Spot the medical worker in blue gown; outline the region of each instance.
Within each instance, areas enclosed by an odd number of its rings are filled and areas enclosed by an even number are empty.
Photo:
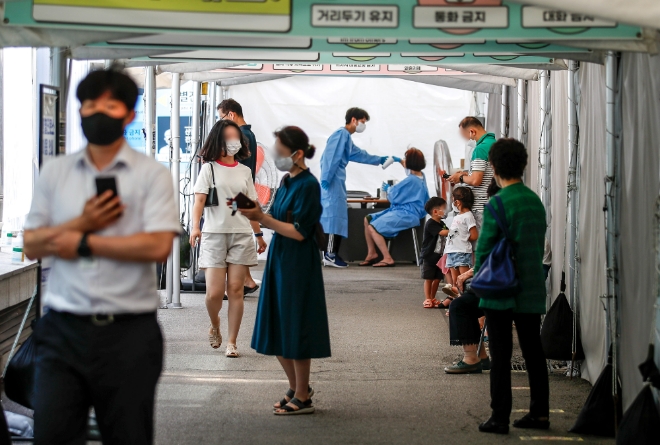
[[[365,260],[359,266],[388,267],[394,267],[395,263],[387,248],[386,238],[394,238],[399,232],[419,226],[420,220],[426,216],[424,205],[430,199],[425,177],[422,171],[426,165],[423,153],[415,148],[411,148],[406,151],[404,165],[409,173],[406,179],[389,188],[387,197],[391,204],[389,208],[381,212],[369,215],[365,219],[365,234],[368,250]],[[383,257],[382,261],[378,261],[377,247]]]
[[[366,122],[370,119],[369,115],[365,110],[358,108],[350,108],[346,113],[345,119],[346,125],[338,130],[329,137],[321,161],[321,182],[322,192],[321,197],[323,209],[321,221],[324,231],[328,236],[328,245],[324,257],[324,265],[342,268],[348,267],[347,263],[338,255],[341,239],[348,237],[348,211],[346,185],[346,167],[349,161],[373,165],[383,165],[389,157],[372,155],[354,145],[351,136],[354,132],[361,133],[366,129]],[[393,157],[395,162],[401,162],[400,158]]]

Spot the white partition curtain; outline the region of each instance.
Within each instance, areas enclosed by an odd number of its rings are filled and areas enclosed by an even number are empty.
[[[645,360],[652,328],[653,306],[656,300],[658,279],[655,267],[656,242],[655,237],[655,221],[656,202],[660,185],[660,151],[658,144],[660,135],[660,56],[653,57],[643,54],[625,53],[621,59],[623,82],[622,97],[623,135],[622,140],[620,242],[620,255],[619,260],[621,341],[619,351],[619,367],[622,383],[624,409],[628,407],[642,387],[642,379],[637,366]]]
[[[540,136],[540,127],[539,98],[540,90],[538,81],[528,81],[527,96],[528,107],[527,146],[529,155],[528,164],[527,186],[539,194],[538,185],[539,152]]]
[[[486,129],[487,131],[495,134],[498,139],[500,135],[501,109],[501,94],[495,93],[490,93],[489,95],[488,106],[486,112]]]
[[[348,108],[357,106],[367,110],[371,118],[364,133],[352,135],[357,146],[377,155],[393,155],[402,156],[409,146],[414,146],[423,151],[427,162],[426,174],[429,191],[435,190],[432,174],[433,147],[436,141],[442,139],[448,143],[455,166],[459,166],[459,160],[465,156],[465,142],[461,139],[458,129],[459,121],[470,113],[471,92],[389,78],[381,78],[297,76],[260,83],[229,87],[229,94],[242,105],[246,120],[250,124],[258,140],[269,146],[274,142],[273,130],[285,125],[299,125],[308,135],[318,150],[315,157],[309,163],[311,170],[318,177],[320,170],[319,163],[328,137],[337,129],[344,125],[345,112]],[[385,169],[350,162],[347,168],[347,189],[360,190],[374,194],[385,179],[405,179],[404,169],[398,164]]]
[[[580,178],[578,222],[579,226],[580,276],[579,288],[581,336],[586,358],[582,368],[582,377],[593,383],[598,377],[606,361],[606,337],[605,316],[600,297],[606,294],[604,217],[603,212],[605,165],[605,112],[606,108],[605,93],[605,71],[603,66],[586,63],[581,65],[579,73],[581,96],[579,111]]]
[[[552,126],[551,131],[550,172],[551,176],[550,183],[552,197],[550,204],[551,223],[550,240],[553,253],[553,261],[551,271],[551,279],[552,287],[551,302],[557,297],[560,287],[562,267],[567,260],[564,256],[564,236],[566,224],[567,196],[567,176],[569,164],[568,131],[567,115],[568,111],[568,71],[551,71],[550,79]],[[565,292],[570,300],[570,285]]]

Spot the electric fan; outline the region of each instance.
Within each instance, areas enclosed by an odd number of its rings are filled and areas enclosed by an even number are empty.
[[[277,170],[275,167],[274,160],[269,150],[262,144],[257,142],[257,156],[255,180],[255,186],[257,193],[259,202],[264,212],[268,212],[273,203],[278,186],[279,187]]]
[[[434,146],[434,171],[436,190],[437,196],[445,199],[447,203],[451,203],[453,200],[451,195],[452,191],[451,183],[442,177],[443,173],[450,174],[453,166],[450,152],[447,143],[443,140],[438,140]]]

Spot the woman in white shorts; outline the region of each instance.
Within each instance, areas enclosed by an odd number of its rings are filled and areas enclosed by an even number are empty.
[[[246,141],[237,125],[230,120],[222,120],[215,124],[201,150],[200,156],[204,162],[194,188],[195,200],[193,211],[193,227],[190,238],[191,245],[195,246],[201,237],[200,268],[205,270],[206,286],[206,304],[211,324],[209,331],[209,343],[215,350],[222,345],[219,313],[221,309],[225,292],[228,297],[228,342],[226,352],[226,357],[239,357],[236,343],[243,315],[243,284],[249,267],[258,265],[257,253],[265,251],[266,247],[259,223],[252,222],[226,205],[227,199],[242,193],[254,201],[258,198],[249,168],[238,163],[239,160],[249,157],[249,149]],[[205,207],[209,190],[215,188],[218,205]],[[204,224],[200,230],[201,215],[204,214]],[[255,249],[253,233],[258,242],[258,249]]]

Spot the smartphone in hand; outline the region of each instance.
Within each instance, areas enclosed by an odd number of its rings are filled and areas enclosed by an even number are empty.
[[[239,193],[233,200],[236,204],[238,209],[251,209],[256,207],[256,206],[255,202],[248,197],[242,193]]]
[[[101,196],[104,193],[109,190],[113,192],[113,197],[118,196],[118,193],[116,179],[115,177],[98,177],[94,180],[96,181],[97,196]]]

